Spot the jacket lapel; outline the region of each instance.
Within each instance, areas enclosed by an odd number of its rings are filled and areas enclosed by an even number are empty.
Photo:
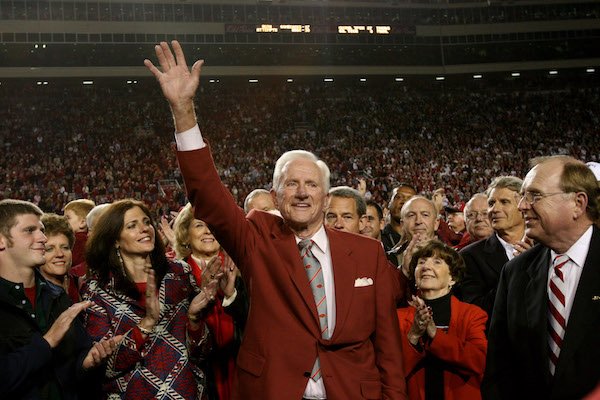
[[[280,225],[280,230],[273,230],[271,234],[274,247],[278,253],[282,261],[282,267],[286,268],[289,275],[294,286],[306,307],[310,310],[314,320],[314,327],[316,332],[320,332],[319,323],[316,306],[312,291],[310,287],[300,254],[299,250],[296,244],[295,237],[292,231],[284,225]]]
[[[527,319],[528,331],[532,333],[532,337],[536,337],[540,339],[530,344],[536,346],[537,350],[531,353],[538,355],[541,359],[533,363],[539,365],[548,365],[548,344],[547,340],[548,334],[547,326],[548,322],[548,305],[547,285],[548,271],[550,263],[550,250],[545,246],[526,268],[526,272],[529,276],[529,282],[525,290],[525,303]],[[547,375],[549,377],[549,369],[546,367]]]
[[[504,248],[494,232],[486,242],[484,248],[485,252],[490,255],[487,261],[488,264],[495,273],[499,278],[501,271],[504,264],[509,261],[506,255]]]
[[[600,301],[598,297],[600,293],[600,248],[600,231],[596,228],[594,228],[588,253],[578,285],[566,328],[565,335],[555,374],[555,376],[560,374],[565,365],[572,365],[569,361],[576,351],[585,341],[580,339],[585,335],[590,333],[593,327],[598,325],[597,319],[600,317]]]
[[[356,260],[352,256],[352,249],[346,246],[343,240],[337,237],[336,232],[326,228],[326,232],[328,237],[331,252],[334,281],[336,306],[336,323],[332,340],[336,338],[340,332],[343,332],[343,326],[348,316],[354,291],[354,283],[357,272]]]

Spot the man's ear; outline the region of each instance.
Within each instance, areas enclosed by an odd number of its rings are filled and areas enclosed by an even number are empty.
[[[584,192],[579,192],[575,193],[575,203],[574,218],[577,219],[586,214],[588,203],[588,198],[586,193]]]
[[[9,248],[9,242],[7,238],[4,235],[0,234],[0,251],[4,251],[8,246]]]
[[[79,222],[78,229],[79,231],[86,232],[88,230],[86,220],[85,218],[81,218]]]

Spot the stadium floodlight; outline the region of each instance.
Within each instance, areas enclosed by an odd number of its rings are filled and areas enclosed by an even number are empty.
[[[436,81],[444,81],[445,79],[445,77],[443,76],[438,76],[434,79],[436,79]]]
[[[511,75],[513,77],[520,77],[521,74],[518,72],[512,72]]]
[[[365,78],[360,78],[360,82],[365,82],[368,80]]]
[[[588,73],[594,73],[595,71],[595,69],[593,68],[587,68],[586,71]]]
[[[37,81],[37,85],[41,85],[44,83],[41,81]]]
[[[332,78],[324,78],[323,81],[326,82],[332,82],[335,80]]]
[[[211,83],[215,83],[216,82],[215,79],[210,79],[209,82]]]
[[[549,75],[557,75],[558,73],[558,71],[556,70],[550,70],[549,73]]]
[[[404,81],[404,78],[400,77],[396,77],[395,80],[396,82],[400,82]]]
[[[87,81],[83,81],[82,84],[85,85],[93,85],[94,82],[91,80],[85,80]]]
[[[288,78],[287,81],[289,83],[290,83],[294,81],[292,78]]]
[[[258,83],[258,79],[249,79],[248,82],[251,83]]]
[[[473,74],[473,79],[482,79],[483,75],[479,74],[475,74],[474,76]]]

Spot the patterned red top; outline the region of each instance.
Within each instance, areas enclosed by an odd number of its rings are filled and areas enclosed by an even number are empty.
[[[158,292],[161,309],[160,319],[153,331],[145,340],[136,326],[145,315],[145,310],[139,302],[121,293],[115,292],[112,283],[100,288],[98,281],[93,279],[89,281],[84,291],[84,299],[93,300],[93,305],[86,310],[86,330],[95,341],[121,334],[125,335],[117,351],[108,359],[103,386],[103,398],[141,399],[162,398],[205,399],[205,375],[199,365],[211,348],[206,324],[203,331],[189,331],[187,313],[191,299],[199,289],[192,275],[188,264],[178,261],[170,261],[170,268],[161,283]]]

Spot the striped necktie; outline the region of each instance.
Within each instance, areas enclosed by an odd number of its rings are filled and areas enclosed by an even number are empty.
[[[319,261],[313,254],[311,249],[314,243],[311,239],[304,239],[298,243],[303,263],[313,294],[319,318],[321,332],[322,338],[329,339],[327,315],[327,306],[323,275],[321,265]],[[311,372],[311,379],[317,381],[321,376],[320,362],[318,356]]]
[[[567,255],[559,254],[554,258],[548,291],[548,328],[549,334],[548,338],[549,350],[549,365],[550,373],[554,375],[565,333],[567,318],[565,307],[565,300],[566,286],[563,269],[570,259]]]

